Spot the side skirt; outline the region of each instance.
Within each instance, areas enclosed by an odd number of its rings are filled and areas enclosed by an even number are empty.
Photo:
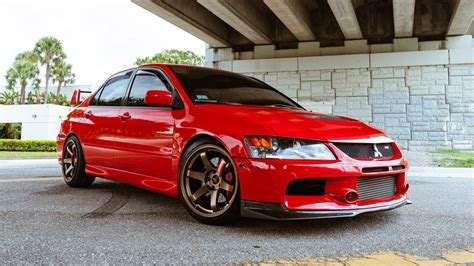
[[[135,173],[125,171],[112,168],[92,165],[86,165],[86,174],[111,180],[137,187],[147,190],[160,193],[176,198],[178,197],[177,188],[177,184],[169,180]]]

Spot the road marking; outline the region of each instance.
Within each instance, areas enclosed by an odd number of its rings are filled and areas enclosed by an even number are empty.
[[[435,259],[431,258],[405,254],[403,253],[393,251],[364,254],[357,256],[335,257],[309,257],[298,259],[288,259],[270,261],[266,261],[256,264],[260,265],[293,265],[297,264],[310,265],[348,265],[352,266],[361,265],[445,265],[468,264],[474,263],[474,248],[470,248],[465,250],[450,250],[443,253],[440,257]]]
[[[34,178],[4,178],[0,179],[0,183],[7,183],[24,182],[28,182],[47,181],[54,181],[61,180],[64,178],[60,177],[38,177]]]

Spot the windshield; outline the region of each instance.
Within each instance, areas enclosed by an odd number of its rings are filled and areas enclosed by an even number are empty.
[[[206,103],[232,104],[253,105],[281,107],[288,108],[303,109],[290,99],[271,87],[262,82],[246,76],[224,71],[204,68],[181,66],[170,66],[188,95],[192,99],[195,104]]]

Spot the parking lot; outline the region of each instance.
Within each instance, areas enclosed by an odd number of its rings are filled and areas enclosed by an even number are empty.
[[[224,263],[272,261],[310,257],[358,256],[362,254],[378,252],[394,252],[436,259],[446,250],[463,250],[474,259],[473,218],[474,178],[409,177],[411,188],[410,198],[415,204],[387,212],[369,214],[355,218],[289,222],[279,222],[244,219],[228,227],[209,226],[201,224],[192,219],[175,199],[113,182],[98,179],[90,189],[73,189],[66,186],[59,177],[60,169],[55,160],[10,161],[0,160],[0,235],[0,263],[138,263]]]

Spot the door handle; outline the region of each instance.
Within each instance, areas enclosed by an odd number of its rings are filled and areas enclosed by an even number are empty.
[[[131,118],[130,114],[127,112],[124,113],[119,115],[119,118],[122,120],[127,120]]]
[[[86,113],[84,114],[86,118],[89,118],[93,116],[92,111],[86,111],[88,112],[84,112]]]

